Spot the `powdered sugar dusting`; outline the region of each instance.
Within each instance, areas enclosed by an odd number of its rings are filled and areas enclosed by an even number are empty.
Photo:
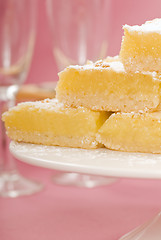
[[[114,71],[118,73],[125,73],[126,71],[122,62],[117,59],[119,58],[113,57],[117,60],[109,62],[105,60],[100,60],[96,62],[95,63],[91,62],[88,64],[82,66],[78,65],[71,65],[64,70],[65,71],[69,69],[75,69],[80,71],[84,71],[88,70],[90,71],[94,70],[98,70],[100,71],[105,70],[105,69]],[[151,75],[154,80],[158,80],[158,76],[156,72],[155,71],[151,72],[149,71],[145,71],[139,72],[141,71],[137,71],[133,73],[138,74],[136,73],[140,74],[141,73],[145,75]]]
[[[105,69],[109,70],[113,70],[117,72],[124,72],[125,70],[123,65],[121,61],[115,61],[109,62],[105,60],[100,60],[94,63],[92,62],[89,63],[91,64],[87,64],[82,66],[76,65],[72,65],[67,68],[68,69],[76,69],[82,71],[89,70],[93,71],[91,70],[101,70]]]
[[[20,103],[16,106],[8,110],[7,112],[3,113],[2,119],[5,121],[5,117],[13,113],[14,112],[19,112],[19,111],[28,109],[29,111],[33,111],[37,110],[39,112],[42,110],[57,112],[67,113],[71,112],[82,113],[89,113],[94,112],[91,110],[80,106],[76,108],[74,107],[70,108],[66,106],[62,103],[57,100],[59,99],[55,99],[55,98],[53,99],[47,99],[40,101],[30,102],[26,102]]]
[[[150,33],[154,32],[160,34],[161,34],[161,19],[157,18],[158,19],[155,19],[151,21],[147,21],[143,24],[140,26],[136,25],[132,26],[127,25],[127,24],[123,26],[123,29],[127,29],[130,32],[136,31],[140,34],[145,33]]]
[[[111,62],[110,65],[111,69],[117,72],[125,72],[125,70],[123,64],[119,61],[115,61],[117,62]]]
[[[31,109],[45,109],[52,110],[54,109],[55,111],[65,108],[64,104],[59,102],[58,100],[54,98],[55,99],[47,99],[40,101],[30,102],[26,102],[20,103],[15,107],[11,109],[16,111],[20,111],[18,110],[22,108],[29,107]]]

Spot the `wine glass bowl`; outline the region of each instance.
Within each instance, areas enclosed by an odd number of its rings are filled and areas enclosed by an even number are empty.
[[[95,61],[101,58],[105,58],[107,56],[108,44],[109,17],[110,7],[110,0],[78,0],[80,1],[71,0],[65,1],[67,0],[47,0],[47,6],[48,14],[52,37],[53,47],[53,54],[55,58],[59,71],[64,69],[67,66],[73,64],[77,64],[81,65],[85,64],[87,60]]]
[[[5,1],[1,1],[0,6],[0,66],[0,87],[7,87],[13,85],[17,85],[22,84],[26,77],[29,67],[31,60],[33,49],[35,37],[35,9],[35,0],[31,2],[31,1],[22,0],[20,1],[9,0]]]

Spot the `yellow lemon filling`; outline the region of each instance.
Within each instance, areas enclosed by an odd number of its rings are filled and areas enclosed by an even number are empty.
[[[153,19],[155,20],[145,22],[145,24],[138,26],[139,25],[133,26],[125,25],[124,28],[124,35],[121,47],[120,54],[121,61],[122,61],[127,71],[156,71],[161,72],[161,19]]]
[[[97,139],[100,142],[110,149],[117,150],[132,152],[144,152],[157,153],[161,153],[161,112],[156,112],[152,113],[142,113],[144,114],[139,113],[135,114],[131,113],[122,113],[112,114],[106,121],[103,125],[98,132]]]
[[[82,106],[93,110],[102,111],[106,111],[137,112],[141,111],[145,112],[154,109],[156,109],[159,104],[160,100],[160,82],[161,77],[155,72],[136,72],[134,73],[130,72],[126,72],[122,63],[118,60],[113,61],[111,59],[109,60],[99,61],[82,66],[69,66],[63,71],[59,73],[59,81],[56,90],[56,96],[60,102],[63,102],[66,106],[71,107],[77,107]]]
[[[55,99],[51,100],[48,99],[43,101],[31,102],[22,103],[11,109],[8,112],[4,113],[2,118],[5,123],[6,128],[8,136],[13,140],[47,145],[55,145],[75,147],[90,148],[95,148],[101,145],[96,141],[96,134],[98,130],[109,116],[111,113],[103,112],[96,112],[82,107],[78,108],[69,108],[65,107]]]

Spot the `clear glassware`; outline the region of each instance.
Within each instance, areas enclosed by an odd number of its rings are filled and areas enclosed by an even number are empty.
[[[66,66],[73,64],[77,64],[81,65],[85,64],[87,60],[97,61],[96,60],[105,58],[107,56],[108,44],[109,19],[110,9],[110,0],[77,0],[79,1],[71,0],[58,0],[47,0],[47,9],[52,36],[53,46],[53,54],[55,58],[59,71],[63,70]],[[90,188],[115,182],[117,180],[114,178],[99,177],[75,173],[67,173],[61,172],[54,175],[53,178],[54,183],[65,185],[71,185]]]
[[[120,240],[160,240],[161,238],[161,212],[160,212],[151,220],[140,226],[136,228],[119,239]]]
[[[15,106],[15,96],[20,86],[26,78],[31,61],[33,50],[35,38],[36,16],[37,5],[36,0],[1,0],[0,3],[0,119],[1,117],[3,112],[9,108]],[[16,197],[22,195],[28,195],[36,192],[42,189],[42,185],[38,183],[25,178],[19,174],[15,162],[13,158],[10,154],[8,149],[9,145],[9,140],[6,135],[4,125],[2,121],[0,120],[0,196],[5,197]]]
[[[69,65],[73,64],[77,64],[81,65],[85,64],[87,60],[95,61],[99,59],[107,56],[108,44],[109,19],[110,9],[110,0],[71,0],[65,1],[67,0],[47,0],[47,7],[50,25],[53,38],[53,53],[58,66],[58,70],[60,71]]]

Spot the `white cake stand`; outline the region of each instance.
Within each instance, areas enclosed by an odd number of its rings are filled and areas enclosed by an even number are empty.
[[[10,150],[13,155],[18,159],[29,164],[57,170],[75,172],[79,173],[95,175],[105,177],[119,177],[140,178],[161,179],[161,155],[157,154],[129,153],[113,151],[102,148],[103,149],[88,150],[72,148],[53,147],[38,145],[21,143],[11,142],[10,146]],[[120,240],[161,240],[161,212],[156,217],[147,223],[137,228],[131,232],[122,237]]]

